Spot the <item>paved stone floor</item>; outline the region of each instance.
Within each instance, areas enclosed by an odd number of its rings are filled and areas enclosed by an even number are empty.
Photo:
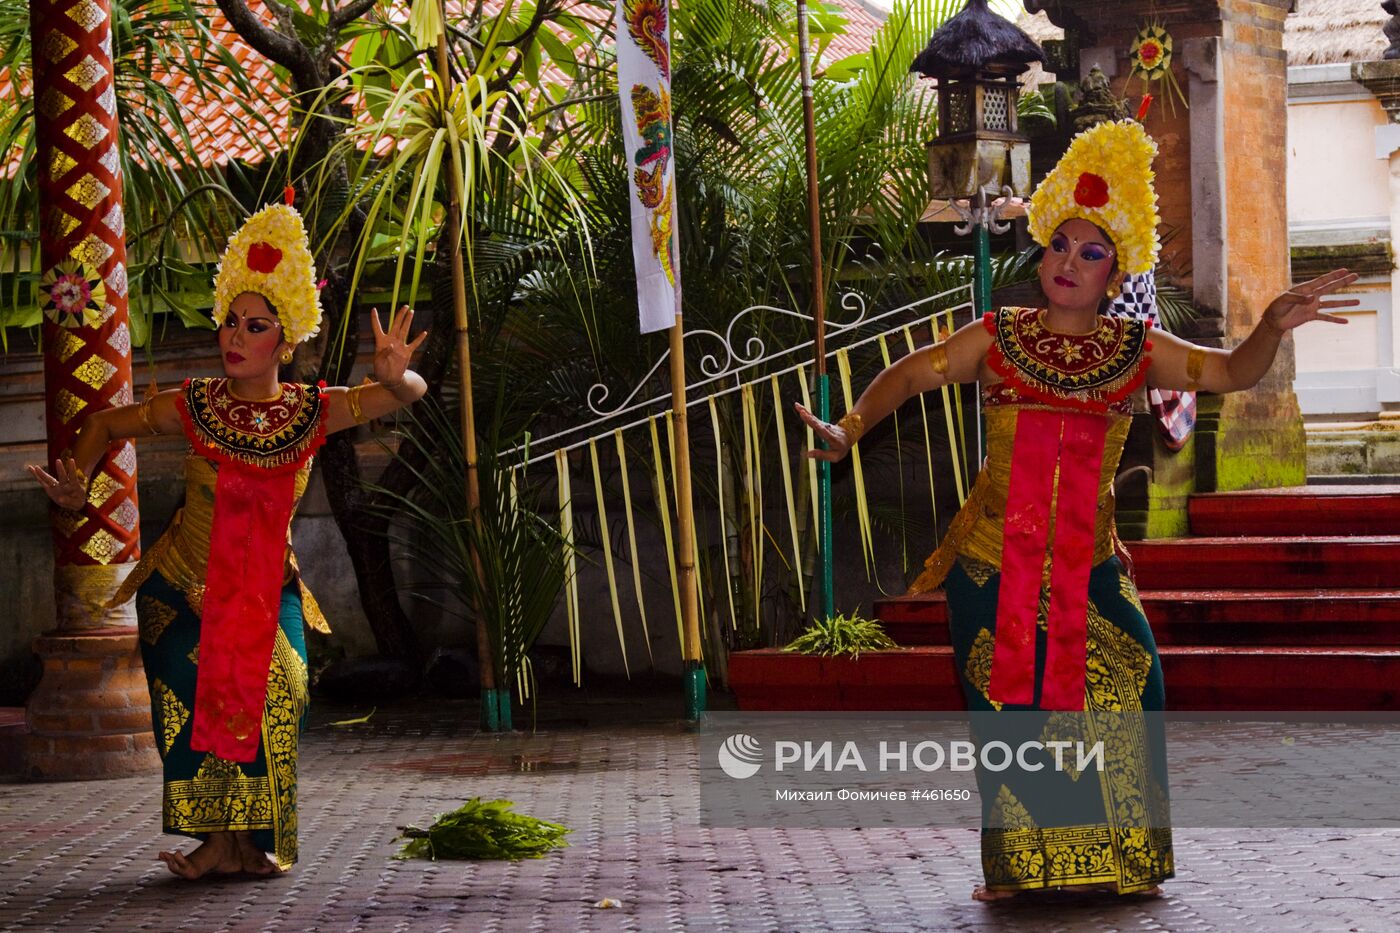
[[[304,738],[300,785],[301,861],[289,875],[274,880],[183,883],[168,875],[153,854],[174,839],[159,835],[159,783],[154,777],[101,782],[0,785],[0,930],[340,930],[589,931],[635,930],[874,931],[990,929],[1045,930],[1400,930],[1400,831],[1176,831],[1177,876],[1155,900],[1052,894],[989,906],[967,898],[979,876],[976,833],[969,830],[717,830],[697,826],[695,738],[669,719],[679,701],[662,699],[579,703],[542,716],[537,732],[497,737],[477,734],[469,704],[436,702],[381,709],[364,725],[334,729],[328,723],[366,710],[320,705]],[[543,859],[509,863],[436,863],[394,860],[396,826],[425,823],[474,796],[515,800],[519,810],[572,826],[571,845]],[[594,906],[605,897],[621,902],[614,910]]]

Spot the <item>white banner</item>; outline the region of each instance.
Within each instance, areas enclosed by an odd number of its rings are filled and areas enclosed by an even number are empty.
[[[679,249],[675,221],[674,173],[670,86],[669,0],[617,0],[616,23],[618,76],[622,122],[631,196],[631,213],[641,332],[648,333],[673,327],[680,310]]]

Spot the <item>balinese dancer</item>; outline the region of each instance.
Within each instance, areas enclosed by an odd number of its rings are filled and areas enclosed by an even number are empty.
[[[1163,735],[1142,712],[1165,708],[1161,664],[1134,585],[1117,555],[1112,484],[1131,420],[1131,394],[1145,383],[1165,389],[1233,392],[1254,386],[1270,368],[1284,334],[1312,320],[1346,323],[1327,311],[1357,303],[1325,297],[1356,279],[1343,269],[1298,286],[1272,300],[1249,337],[1231,351],[1196,347],[1140,320],[1106,314],[1109,299],[1120,294],[1122,276],[1150,271],[1159,251],[1158,218],[1151,166],[1157,148],[1138,123],[1127,120],[1098,125],[1080,135],[1037,190],[1029,207],[1029,233],[1045,250],[1038,269],[1045,306],[1001,309],[883,370],[840,422],[826,424],[798,405],[800,415],[830,447],[808,456],[834,461],[844,457],[863,432],[912,396],[951,383],[980,382],[986,422],[986,462],[963,509],[910,591],[946,590],[955,658],[974,723],[1003,722],[1014,733],[1025,721],[995,711],[1041,711],[1042,740],[1059,728],[1098,728],[1107,750],[1103,770],[1038,777],[1033,788],[985,770],[978,775],[983,811],[982,855],[985,883],[973,892],[978,900],[992,900],[1028,890],[1068,887],[1151,894],[1173,873]],[[1067,827],[1054,811],[1064,804],[1095,807],[1095,822]]]
[[[225,376],[187,380],[182,388],[156,393],[141,403],[99,411],[86,419],[69,456],[56,461],[52,475],[37,466],[29,468],[59,508],[80,509],[87,498],[88,474],[110,442],[159,434],[183,434],[188,441],[185,503],[112,600],[114,605],[136,597],[140,642],[151,696],[154,731],[164,770],[163,831],[204,840],[193,852],[166,851],[158,855],[174,874],[189,879],[220,873],[276,874],[296,862],[298,733],[309,698],[304,627],[330,630],[299,575],[290,547],[290,519],[307,483],[313,456],[328,434],[389,413],[422,397],[427,385],[406,366],[425,335],[408,342],[413,312],[403,307],[385,333],[374,311],[374,382],[347,389],[279,382],[278,365],[291,362],[293,348],[318,332],[322,314],[314,265],[301,215],[288,203],[260,209],[231,239],[215,276],[213,315]]]

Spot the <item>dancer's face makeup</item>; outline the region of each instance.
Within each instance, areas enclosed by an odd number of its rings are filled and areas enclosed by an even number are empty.
[[[267,370],[276,368],[283,345],[283,332],[275,316],[261,294],[246,292],[237,296],[231,303],[218,332],[218,340],[225,372],[230,379],[246,379],[263,375]]]
[[[1112,243],[1097,226],[1086,220],[1074,218],[1061,225],[1052,236],[1040,263],[1039,276],[1042,289],[1051,304],[1072,309],[1097,306],[1105,296],[1108,284],[1116,269],[1116,251]]]

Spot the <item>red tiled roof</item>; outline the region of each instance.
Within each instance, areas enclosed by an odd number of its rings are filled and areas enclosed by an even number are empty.
[[[878,18],[871,13],[869,9],[857,0],[835,0],[835,5],[839,7],[846,19],[845,32],[834,37],[827,49],[822,60],[826,65],[851,55],[862,54],[870,51],[871,39],[883,23],[883,17]]]

